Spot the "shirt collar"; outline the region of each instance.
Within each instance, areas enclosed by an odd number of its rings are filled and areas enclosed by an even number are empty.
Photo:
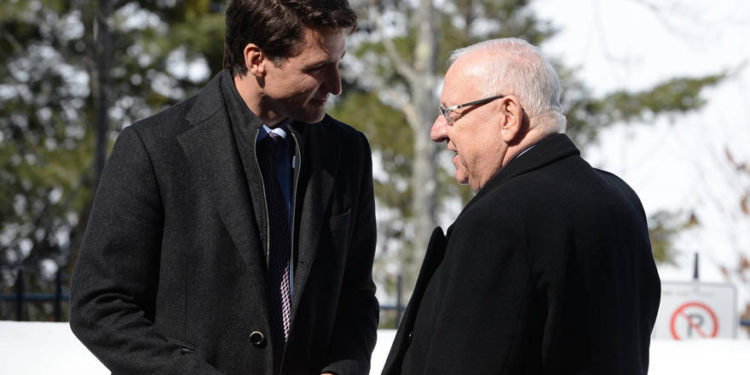
[[[521,156],[536,146],[536,143],[534,143],[520,152],[520,153],[515,156],[510,160],[513,160],[520,157]]]
[[[265,124],[264,123],[262,127],[264,131],[259,132],[257,140],[259,142],[261,141],[272,132],[281,137],[286,139],[288,132],[288,127],[291,122],[291,119],[287,119],[280,123],[276,127],[272,128]]]

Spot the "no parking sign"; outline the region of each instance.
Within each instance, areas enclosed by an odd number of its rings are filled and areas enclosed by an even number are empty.
[[[694,282],[662,282],[662,290],[661,301],[653,334],[653,338],[680,340],[707,339],[720,337],[725,338],[736,338],[738,323],[736,307],[736,288],[730,284]]]

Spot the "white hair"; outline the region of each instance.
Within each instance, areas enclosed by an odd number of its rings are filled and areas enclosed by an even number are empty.
[[[456,50],[450,55],[449,64],[470,53],[481,51],[488,54],[489,58],[471,68],[476,69],[475,74],[483,79],[479,80],[480,90],[487,96],[502,94],[507,95],[514,95],[518,97],[524,110],[531,119],[536,118],[535,125],[540,127],[546,133],[561,133],[565,131],[566,119],[562,112],[560,101],[561,90],[559,80],[556,72],[548,60],[544,58],[536,47],[521,39],[515,38],[501,38],[482,42]]]

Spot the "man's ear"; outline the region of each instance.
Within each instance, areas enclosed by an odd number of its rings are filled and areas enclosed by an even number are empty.
[[[500,112],[502,116],[501,125],[501,135],[504,142],[511,145],[521,137],[524,130],[524,111],[517,97],[513,95],[509,95],[500,99]]]
[[[263,78],[266,72],[265,67],[266,56],[263,53],[258,46],[253,43],[248,43],[243,50],[243,53],[246,67],[249,73],[257,78]]]

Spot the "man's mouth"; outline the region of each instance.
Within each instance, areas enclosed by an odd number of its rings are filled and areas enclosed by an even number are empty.
[[[457,168],[459,163],[458,159],[459,155],[458,151],[450,150],[449,151],[452,156],[451,160]]]
[[[310,103],[316,106],[321,106],[325,105],[327,101],[327,97],[322,97],[324,98],[314,98],[310,100]]]

